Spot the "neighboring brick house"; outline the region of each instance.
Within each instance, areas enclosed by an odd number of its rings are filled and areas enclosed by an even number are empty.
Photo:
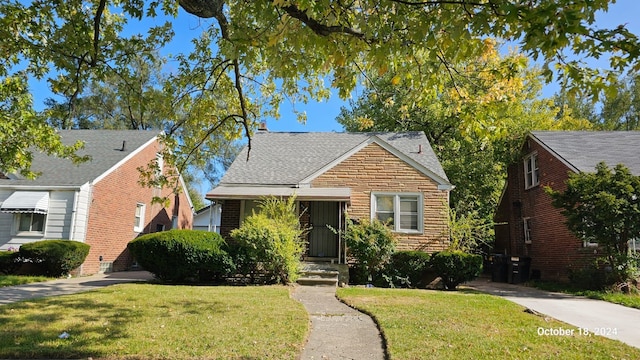
[[[313,228],[308,235],[307,257],[316,260],[331,260],[344,264],[346,248],[340,236],[331,231],[327,225],[337,229],[344,229],[346,215],[354,219],[377,218],[384,220],[391,219],[391,226],[399,241],[398,249],[417,249],[431,252],[446,249],[449,243],[448,228],[448,203],[451,186],[424,133],[420,132],[390,133],[310,133],[269,132],[263,129],[252,138],[250,154],[247,160],[247,148],[243,149],[222,179],[220,185],[207,194],[206,198],[222,204],[221,234],[228,238],[231,230],[240,226],[242,219],[251,213],[260,197],[270,195],[287,197],[295,194],[303,223]]]
[[[592,260],[599,250],[596,244],[586,243],[574,236],[565,225],[565,217],[552,205],[550,196],[545,193],[544,188],[548,186],[558,191],[565,191],[569,172],[595,172],[596,165],[602,160],[612,167],[618,164],[624,164],[636,175],[640,175],[640,132],[535,131],[527,137],[522,149],[522,156],[520,161],[509,166],[507,182],[496,212],[496,233],[495,252],[504,254],[531,258],[531,276],[544,279],[566,280],[570,269],[580,268]]]
[[[149,188],[137,184],[140,177],[139,169],[158,157],[161,147],[156,133],[148,131],[80,130],[59,131],[64,143],[72,143],[78,140],[84,141],[86,147],[77,154],[90,156],[92,160],[75,166],[70,161],[38,153],[34,154],[32,169],[42,174],[34,180],[25,179],[17,175],[9,174],[0,181],[0,249],[17,248],[22,244],[45,239],[68,239],[87,243],[91,246],[89,255],[78,271],[83,275],[96,273],[100,271],[117,271],[127,269],[133,262],[126,248],[128,242],[141,234],[177,228],[191,228],[193,216],[191,201],[185,189],[177,195],[173,195],[169,189]],[[153,196],[170,196],[171,201],[168,207],[152,202]]]

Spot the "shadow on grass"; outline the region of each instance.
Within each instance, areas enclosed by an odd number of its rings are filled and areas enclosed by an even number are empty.
[[[106,344],[114,343],[128,335],[124,330],[126,324],[138,321],[141,315],[138,311],[87,299],[63,297],[59,298],[28,301],[7,306],[0,307],[0,358],[83,358],[93,356],[103,356],[108,355],[98,350]],[[67,333],[69,338],[59,338],[62,333]]]

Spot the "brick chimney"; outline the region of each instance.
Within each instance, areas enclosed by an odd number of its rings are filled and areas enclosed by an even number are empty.
[[[266,121],[261,121],[259,124],[258,130],[261,131],[268,132],[267,124]]]

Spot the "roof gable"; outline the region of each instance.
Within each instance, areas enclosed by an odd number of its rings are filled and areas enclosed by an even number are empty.
[[[424,133],[420,132],[388,133],[298,133],[260,132],[254,136],[249,159],[247,161],[247,148],[242,150],[221,181],[221,185],[297,186],[307,184],[313,179],[371,143],[375,142],[415,168],[432,178],[441,185],[451,186]]]
[[[603,161],[609,166],[614,166],[618,164],[624,164],[634,175],[640,175],[640,131],[534,131],[528,137],[537,142],[573,170],[583,172],[594,172],[597,164]]]
[[[32,170],[41,173],[39,177],[33,180],[23,178],[13,173],[8,179],[0,179],[0,186],[36,186],[45,187],[66,186],[73,187],[97,180],[104,176],[141,150],[148,144],[155,140],[159,133],[154,131],[116,130],[61,130],[59,133],[64,144],[71,144],[79,140],[85,141],[85,148],[77,152],[80,156],[88,155],[92,158],[86,162],[76,165],[69,160],[47,155],[39,152],[33,154]]]

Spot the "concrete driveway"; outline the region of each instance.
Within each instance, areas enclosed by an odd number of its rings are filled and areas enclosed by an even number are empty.
[[[558,293],[552,293],[524,286],[502,283],[496,283],[480,278],[466,284],[466,286],[480,291],[499,296],[525,307],[540,313],[575,326],[595,335],[599,334],[608,338],[619,340],[629,345],[640,348],[640,310],[598,300]],[[558,335],[544,333],[540,335]]]
[[[0,288],[0,305],[8,304],[13,302],[44,297],[70,294],[92,290],[115,284],[122,283],[146,281],[153,279],[153,277],[149,272],[143,271],[127,271],[125,272],[116,272],[103,274],[99,274],[83,277],[76,277],[65,279],[59,279],[43,282]]]

